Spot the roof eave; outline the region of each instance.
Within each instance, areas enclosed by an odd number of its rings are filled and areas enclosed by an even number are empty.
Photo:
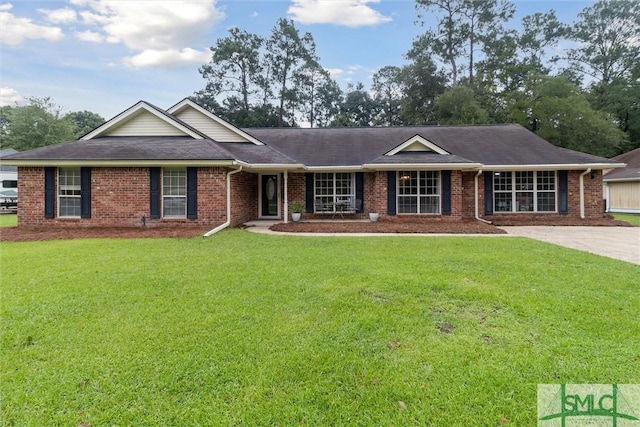
[[[56,167],[139,167],[162,166],[180,166],[184,165],[195,166],[231,166],[236,164],[236,161],[231,159],[215,160],[194,159],[136,160],[92,160],[82,159],[78,160],[74,159],[57,159],[55,160],[15,160],[10,164],[20,167],[45,167],[49,166]]]
[[[585,170],[590,168],[593,169],[609,169],[622,168],[626,166],[624,163],[581,163],[577,164],[536,164],[514,165],[482,165],[483,170],[501,171],[536,170]]]
[[[478,170],[484,166],[480,163],[435,163],[431,164],[423,163],[413,163],[377,164],[364,164],[362,168],[370,170],[396,170],[401,169],[424,170]]]

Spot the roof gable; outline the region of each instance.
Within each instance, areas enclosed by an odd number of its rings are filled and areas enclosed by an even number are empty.
[[[416,135],[402,143],[396,147],[384,155],[391,156],[401,152],[433,152],[438,154],[445,155],[451,154],[425,138],[421,136],[416,134]]]
[[[87,134],[79,139],[84,140],[90,140],[98,137],[115,136],[189,136],[195,139],[203,139],[203,136],[197,130],[192,128],[187,124],[144,101],[141,101]]]
[[[168,113],[176,117],[216,141],[221,142],[240,142],[245,143],[249,142],[258,145],[264,145],[261,141],[215,115],[189,99],[185,99],[167,110]]]

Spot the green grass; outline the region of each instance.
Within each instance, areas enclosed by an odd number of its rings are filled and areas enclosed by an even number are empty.
[[[620,220],[626,221],[628,222],[634,226],[640,226],[640,214],[628,214],[617,213],[613,214],[615,219]]]
[[[80,240],[1,244],[0,396],[2,404],[0,424],[22,426],[64,425],[71,426],[239,425],[382,426],[499,426],[504,416],[512,426],[535,425],[537,383],[639,383],[640,294],[637,289],[640,266],[525,239],[502,237],[392,237],[376,238],[267,236],[229,229],[207,239]]]
[[[13,227],[17,226],[17,215],[15,214],[1,214],[0,217],[0,227]]]

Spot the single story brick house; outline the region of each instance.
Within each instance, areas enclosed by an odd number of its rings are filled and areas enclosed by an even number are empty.
[[[84,226],[129,226],[178,224],[212,227],[211,232],[257,219],[289,220],[288,210],[293,203],[304,205],[305,218],[330,218],[338,214],[353,217],[375,212],[383,216],[417,216],[432,221],[491,220],[501,216],[548,218],[567,216],[579,218],[601,217],[603,210],[602,170],[623,167],[623,163],[557,147],[518,125],[446,126],[343,128],[281,128],[237,129],[187,98],[165,111],[142,100],[76,141],[38,148],[7,157],[3,161],[18,167],[20,197],[18,211],[18,226],[31,225],[71,227]]]

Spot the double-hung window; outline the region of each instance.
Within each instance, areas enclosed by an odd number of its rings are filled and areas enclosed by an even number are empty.
[[[398,186],[397,193],[397,208],[399,214],[439,214],[441,210],[441,179],[439,171],[399,171],[397,177]]]
[[[185,218],[187,211],[187,173],[185,168],[164,168],[162,179],[162,201],[163,217],[168,218]]]
[[[494,172],[494,212],[556,212],[556,175],[554,171],[503,171],[505,172]]]
[[[316,173],[315,178],[314,195],[316,200],[318,200],[322,203],[316,205],[316,210],[321,206],[329,206],[333,204],[355,200],[355,181],[353,173]]]
[[[59,217],[81,217],[81,168],[58,168],[58,213]]]

